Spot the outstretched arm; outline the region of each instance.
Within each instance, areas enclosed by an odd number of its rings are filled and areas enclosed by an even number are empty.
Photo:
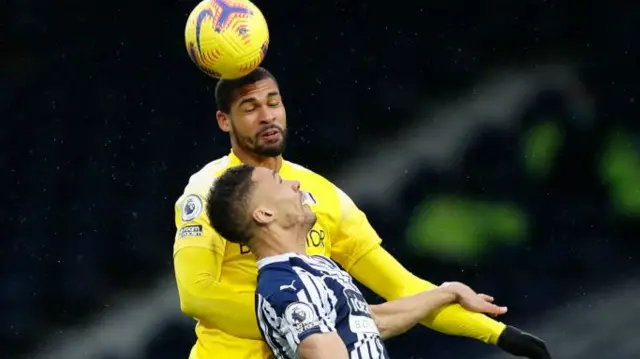
[[[416,325],[419,321],[430,313],[447,304],[452,303],[455,299],[455,294],[451,291],[441,288],[435,288],[417,294],[377,305],[370,305],[371,312],[380,333],[381,338],[385,340],[392,337],[402,334]]]
[[[408,271],[385,250],[379,246],[367,253],[352,266],[350,272],[356,279],[375,292],[388,300],[392,300],[413,295],[437,287],[436,285],[418,278]],[[468,311],[458,304],[449,304],[434,310],[420,320],[421,324],[445,334],[468,337],[480,340],[486,343],[495,344],[506,325],[481,314]]]
[[[416,294],[438,286],[418,278],[408,271],[380,246],[381,239],[367,220],[366,216],[344,192],[336,188],[340,202],[341,220],[335,232],[332,247],[332,258],[342,265],[353,277],[378,294],[388,300],[392,300]],[[420,321],[423,325],[446,334],[468,337],[495,344],[506,325],[489,318],[482,314],[469,312],[456,304],[451,304],[433,312]]]
[[[462,283],[452,282],[414,295],[398,299],[378,305],[371,306],[372,313],[380,331],[381,337],[385,339],[402,334],[413,327],[422,319],[446,305],[457,301],[465,308],[473,312],[497,315],[503,314],[507,311],[507,307],[502,307],[492,304],[493,298],[483,294],[477,294],[470,288]]]
[[[363,284],[388,300],[409,296],[436,287],[431,283],[417,277],[408,271],[380,246],[381,240],[369,223],[365,215],[343,191],[337,189],[340,199],[341,219],[334,233],[332,252],[331,256]],[[543,342],[534,336],[494,320],[482,314],[469,312],[457,304],[450,304],[432,312],[420,321],[425,326],[446,334],[472,338],[491,344],[495,344],[502,349],[517,356],[523,356],[534,359],[549,359],[550,356]]]

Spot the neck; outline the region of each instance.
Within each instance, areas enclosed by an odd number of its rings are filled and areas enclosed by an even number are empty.
[[[250,245],[251,250],[258,260],[268,257],[289,253],[306,254],[306,233],[301,234],[297,231],[277,229],[271,229],[267,230],[266,228],[260,232]]]
[[[282,156],[270,157],[260,156],[245,150],[239,146],[234,143],[236,141],[232,141],[232,150],[235,155],[242,163],[255,167],[262,167],[270,169],[270,170],[279,171],[282,165]]]

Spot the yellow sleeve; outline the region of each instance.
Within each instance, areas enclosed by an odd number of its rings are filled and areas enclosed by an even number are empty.
[[[405,297],[437,286],[421,279],[409,272],[384,249],[380,246],[370,251],[352,266],[350,274],[359,281],[379,295],[389,300]],[[442,308],[420,322],[424,325],[445,334],[473,338],[488,343],[495,344],[506,325],[481,314],[468,311],[456,303]]]
[[[221,282],[223,261],[226,243],[211,226],[205,212],[204,200],[199,195],[188,195],[177,201],[175,208],[175,216],[177,230],[174,247],[174,268],[182,312],[192,317],[234,336],[259,340],[261,336],[257,328],[254,306],[254,291],[241,291]]]
[[[369,222],[366,216],[343,191],[336,187],[339,199],[341,216],[337,227],[332,236],[331,253],[331,257],[340,264],[348,271],[353,265],[356,262],[369,251],[379,246],[381,242],[380,238]]]
[[[225,242],[215,231],[210,224],[205,209],[206,203],[202,196],[195,194],[189,194],[180,198],[176,203],[175,208],[175,224],[177,229],[175,237],[174,248],[174,256],[181,248],[194,247],[198,247],[208,249],[224,255],[225,246]]]
[[[234,336],[252,339],[261,339],[256,322],[254,305],[254,291],[239,291],[228,285],[220,283],[222,255],[207,249],[196,247],[188,247],[180,250],[174,257],[175,274],[179,293],[182,312],[203,322],[209,323],[208,327],[216,328]]]

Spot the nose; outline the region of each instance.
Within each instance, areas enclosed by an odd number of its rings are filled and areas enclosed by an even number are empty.
[[[300,186],[301,186],[299,181],[294,181],[296,180],[292,181],[291,182],[291,186],[294,191],[297,192],[300,190]]]
[[[270,124],[276,121],[276,115],[274,112],[267,108],[263,108],[262,113],[260,117],[260,123],[263,124]]]

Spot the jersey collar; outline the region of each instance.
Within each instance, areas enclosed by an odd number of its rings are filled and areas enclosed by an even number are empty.
[[[241,160],[233,153],[233,150],[230,150],[230,152],[228,156],[229,160],[228,168],[229,167],[238,166],[242,164]]]
[[[258,269],[260,269],[265,266],[273,263],[284,262],[288,261],[291,258],[295,257],[299,257],[302,255],[292,252],[288,252],[290,253],[286,253],[273,256],[265,257],[257,261],[257,265]]]
[[[232,167],[242,165],[243,163],[234,153],[231,149],[228,156],[229,160],[227,167]],[[283,157],[281,167],[279,172],[282,172],[283,170],[287,170],[289,166],[289,164]]]

